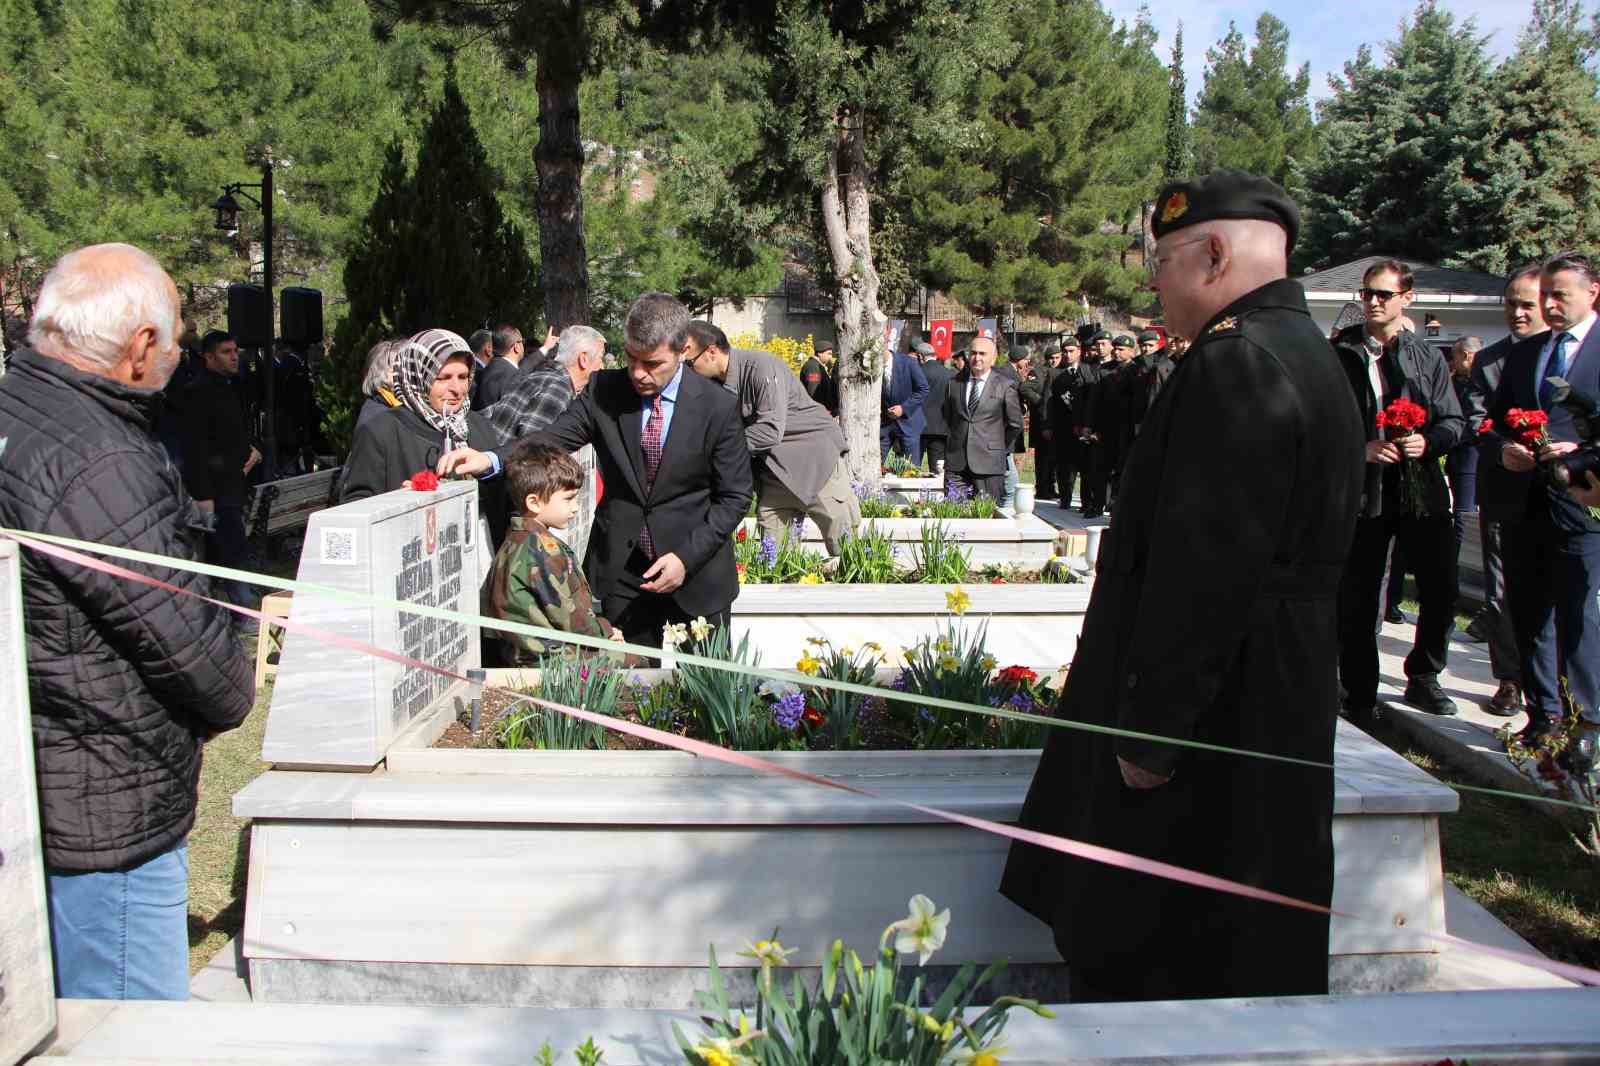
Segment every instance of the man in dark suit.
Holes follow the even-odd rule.
[[[1281,189],[1262,178],[1222,171],[1162,190],[1154,212],[1157,249],[1150,269],[1168,324],[1195,344],[1150,412],[1129,457],[1077,649],[1057,711],[1066,720],[1309,760],[1309,765],[1237,756],[1145,738],[1053,728],[1019,819],[1022,826],[1171,863],[1328,906],[1333,888],[1332,769],[1337,706],[1335,592],[1360,500],[1362,429],[1355,404],[1298,284],[1286,277],[1298,213]],[[1000,890],[1052,928],[1071,975],[1073,1001],[1327,994],[1329,917],[1241,898],[1020,844],[1013,846]]]
[[[1070,507],[1075,484],[1083,467],[1084,442],[1080,438],[1078,430],[1079,409],[1086,404],[1086,393],[1090,382],[1082,356],[1082,344],[1077,337],[1069,334],[1063,340],[1061,362],[1051,383],[1051,394],[1048,406],[1049,424],[1056,448],[1055,473],[1060,495],[1059,504],[1063,509]]]
[[[521,380],[520,365],[524,359],[525,346],[523,337],[517,326],[501,325],[494,331],[491,342],[492,357],[487,364],[475,371],[471,387],[471,406],[474,411],[483,411],[494,405]]]
[[[921,464],[921,437],[925,423],[923,407],[929,390],[929,384],[918,361],[910,355],[899,354],[886,350],[882,368],[882,401],[880,419],[880,459],[886,458],[892,446],[915,464]]]
[[[969,350],[968,369],[952,379],[945,400],[944,418],[948,429],[948,448],[946,458],[946,486],[961,484],[971,496],[981,492],[999,502],[1004,493],[1007,466],[1013,445],[1022,435],[1024,417],[1016,378],[995,371],[996,341],[984,335],[974,338]]]
[[[1593,263],[1581,254],[1563,253],[1543,264],[1540,295],[1548,331],[1518,342],[1506,356],[1501,380],[1490,403],[1491,431],[1501,444],[1497,460],[1521,484],[1521,514],[1502,528],[1509,602],[1516,630],[1529,717],[1522,739],[1534,745],[1564,727],[1567,715],[1562,686],[1570,693],[1571,711],[1583,719],[1577,744],[1562,754],[1563,764],[1571,771],[1587,773],[1593,769],[1596,733],[1600,730],[1600,573],[1600,522],[1581,504],[1536,472],[1536,467],[1573,452],[1582,440],[1572,415],[1552,400],[1552,379],[1563,379],[1590,397],[1600,397],[1600,331],[1595,331],[1595,300],[1600,297],[1600,278]],[[1548,442],[1535,452],[1506,422],[1511,408],[1544,410],[1549,417]]]
[[[751,462],[736,399],[717,383],[686,370],[683,360],[690,350],[689,313],[676,299],[663,293],[646,293],[633,302],[624,325],[627,369],[595,373],[591,386],[547,429],[524,439],[540,439],[569,451],[593,443],[605,489],[589,543],[585,570],[603,613],[633,643],[660,644],[663,624],[687,622],[699,616],[724,627],[738,590],[731,539],[753,496]],[[440,459],[439,472],[479,474],[499,467],[497,455],[459,448]]]
[[[1523,711],[1521,660],[1508,603],[1502,540],[1503,525],[1521,520],[1526,501],[1526,487],[1519,476],[1509,472],[1499,463],[1500,439],[1476,433],[1487,417],[1489,404],[1501,381],[1505,358],[1516,343],[1546,331],[1540,300],[1540,265],[1531,263],[1511,273],[1503,295],[1503,308],[1510,335],[1479,351],[1474,357],[1466,391],[1465,412],[1480,452],[1476,493],[1486,588],[1485,606],[1468,627],[1468,635],[1485,641],[1497,690],[1484,709],[1499,717],[1514,717]]]
[[[937,357],[931,345],[920,341],[916,347],[922,372],[928,383],[929,389],[923,407],[925,422],[921,437],[922,447],[927,457],[929,472],[937,472],[939,463],[945,460],[948,428],[944,418],[944,401],[952,375],[950,370]]]

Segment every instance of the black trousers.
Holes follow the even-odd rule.
[[[1084,446],[1076,436],[1071,425],[1053,427],[1055,451],[1054,473],[1060,495],[1060,505],[1064,508],[1070,506],[1073,491],[1083,463]]]
[[[693,619],[679,607],[670,595],[640,591],[637,597],[620,610],[617,618],[611,620],[628,643],[661,647],[664,626],[668,624],[689,624]],[[706,616],[706,621],[719,628],[726,628],[730,624],[731,607]]]
[[[946,459],[946,434],[921,434],[921,445],[927,460],[927,467],[930,473],[937,470],[939,462]]]
[[[1385,562],[1391,543],[1398,542],[1418,585],[1420,608],[1414,644],[1403,665],[1408,680],[1433,680],[1444,670],[1458,587],[1454,533],[1451,515],[1416,518],[1386,515],[1359,518],[1339,594],[1340,675],[1350,708],[1366,709],[1375,706],[1378,681],[1377,628]]]
[[[1041,432],[1040,438],[1034,442],[1035,469],[1035,492],[1036,498],[1052,499],[1057,497],[1055,473],[1055,450],[1054,441],[1043,441]]]
[[[1502,524],[1485,519],[1480,511],[1480,533],[1486,588],[1485,592],[1484,625],[1489,635],[1487,646],[1493,676],[1498,681],[1510,681],[1521,686],[1522,670],[1512,615],[1507,603],[1506,567],[1504,555]]]
[[[1104,441],[1083,442],[1083,461],[1080,477],[1082,488],[1081,495],[1083,512],[1088,513],[1105,511],[1110,469],[1109,457],[1106,451],[1108,445]]]

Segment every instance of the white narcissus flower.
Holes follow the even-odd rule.
[[[676,648],[685,642],[688,636],[686,628],[682,623],[675,624],[669,623],[663,626],[663,646],[670,649]]]
[[[699,616],[692,621],[689,625],[689,632],[698,641],[703,641],[710,635],[712,627],[703,616]]]
[[[897,932],[894,945],[896,951],[902,953],[918,953],[920,965],[925,965],[934,952],[944,945],[951,915],[948,908],[941,913],[936,914],[934,902],[924,895],[918,893],[909,900],[910,915],[890,927]]]

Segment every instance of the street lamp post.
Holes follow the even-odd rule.
[[[263,285],[266,319],[266,348],[264,364],[262,456],[263,480],[270,481],[276,477],[275,345],[276,321],[274,291],[273,228],[273,166],[269,156],[261,162],[262,179],[260,183],[232,183],[224,186],[223,193],[211,206],[216,213],[215,228],[227,232],[236,232],[241,208],[236,196],[243,196],[261,210],[263,219]],[[261,198],[259,202],[244,189],[260,189]]]

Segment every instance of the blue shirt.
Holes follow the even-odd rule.
[[[659,394],[663,400],[662,412],[661,443],[665,447],[676,404],[677,397],[686,365],[680,361],[678,368],[672,378]],[[643,413],[641,424],[641,435],[650,417],[654,396],[641,397],[641,409]]]

